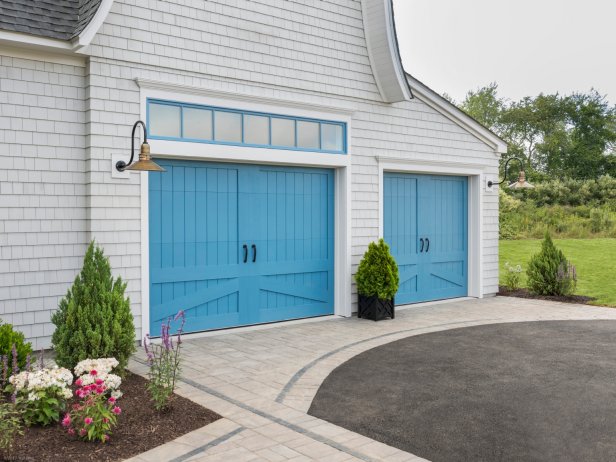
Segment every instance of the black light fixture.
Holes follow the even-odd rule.
[[[495,185],[499,185],[505,182],[507,178],[508,167],[509,163],[513,160],[517,160],[520,164],[521,169],[517,181],[509,184],[509,188],[514,189],[531,189],[535,186],[526,181],[524,167],[524,161],[517,157],[510,157],[506,162],[504,168],[504,179],[499,182],[495,183],[492,180],[488,181],[487,186],[491,187]]]
[[[153,161],[150,154],[150,147],[147,141],[147,130],[145,124],[139,119],[133,126],[131,140],[131,156],[128,164],[121,160],[116,163],[116,169],[121,172],[126,170],[143,171],[153,171],[164,172],[165,170]],[[136,129],[138,125],[141,125],[143,129],[144,137],[141,147],[138,161],[133,164],[134,156],[134,142]]]

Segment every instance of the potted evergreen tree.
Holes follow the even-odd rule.
[[[378,242],[371,242],[361,261],[355,276],[358,292],[358,317],[370,319],[376,321],[390,317],[394,320],[394,297],[399,287],[399,277],[398,268],[388,246],[382,238]]]

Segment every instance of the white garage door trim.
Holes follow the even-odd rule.
[[[481,204],[482,200],[482,189],[484,170],[483,166],[476,164],[430,161],[425,161],[377,156],[378,165],[379,219],[379,237],[383,237],[383,182],[384,172],[400,172],[426,174],[468,176],[469,180],[468,209],[468,297],[483,298],[483,274],[482,253],[483,217]]]

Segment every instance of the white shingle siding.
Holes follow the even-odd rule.
[[[489,173],[497,177],[498,158],[490,147],[418,99],[389,105],[382,102],[371,69],[364,38],[360,2],[352,0],[310,0],[303,2],[280,0],[207,0],[144,1],[116,0],[106,21],[89,48],[90,57],[85,68],[2,57],[0,104],[0,193],[0,317],[15,324],[40,345],[47,346],[52,327],[48,318],[80,267],[86,244],[92,236],[103,245],[116,274],[126,279],[139,338],[141,334],[141,224],[139,175],[131,174],[129,180],[111,177],[111,154],[128,154],[131,126],[141,115],[140,94],[135,78],[154,80],[209,89],[345,108],[354,111],[351,136],[352,168],[352,260],[353,272],[369,242],[379,237],[379,204],[377,156],[460,162],[489,166]],[[484,294],[498,291],[498,195],[483,194],[483,240]]]
[[[0,55],[0,318],[15,325],[35,342],[35,347],[47,346],[53,329],[50,316],[81,265],[86,243],[86,183],[84,149],[86,144],[84,107],[85,101],[84,67],[57,64]]]

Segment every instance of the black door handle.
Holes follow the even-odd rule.
[[[424,248],[424,239],[422,238],[420,238],[421,247],[420,249],[420,253],[422,253]]]
[[[253,256],[252,263],[256,262],[257,254],[257,249],[255,244],[252,244]]]
[[[245,243],[243,246],[244,252],[244,256],[243,263],[245,263],[247,262],[248,252],[248,247]]]
[[[430,245],[430,241],[427,237],[426,240],[427,244],[426,253],[429,251]]]

